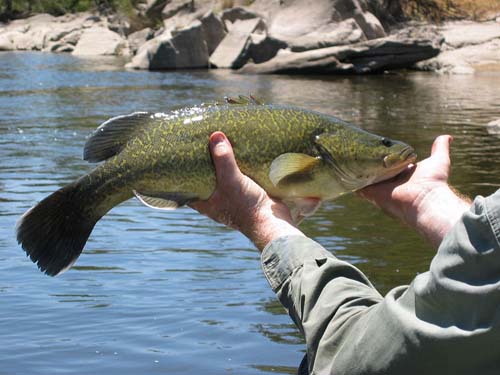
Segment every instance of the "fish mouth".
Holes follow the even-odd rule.
[[[410,164],[416,161],[417,155],[414,149],[410,145],[399,152],[399,154],[395,155],[394,154],[385,156],[383,160],[384,167],[391,169],[400,168]]]

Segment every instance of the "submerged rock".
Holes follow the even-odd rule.
[[[492,121],[487,124],[486,129],[488,133],[495,136],[500,137],[500,119],[499,119]]]

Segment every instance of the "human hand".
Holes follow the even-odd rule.
[[[237,165],[230,142],[222,132],[214,132],[210,137],[210,149],[216,172],[217,183],[216,190],[208,200],[193,202],[190,206],[205,215],[216,221],[238,230],[245,235],[261,250],[273,239],[286,235],[302,235],[301,231],[294,226],[288,207],[283,203],[268,196],[262,188],[250,178],[241,173]]]
[[[450,145],[452,141],[452,137],[448,135],[443,135],[436,138],[433,144],[430,157],[416,164],[411,166],[393,179],[369,186],[361,190],[359,194],[389,214],[399,219],[417,230],[435,246],[439,246],[444,236],[453,225],[470,206],[470,199],[461,196],[448,185],[448,180],[451,164],[449,154]]]

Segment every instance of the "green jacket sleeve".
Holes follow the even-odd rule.
[[[410,286],[396,287],[383,298],[363,274],[353,265],[339,260],[311,239],[298,236],[280,238],[270,243],[263,251],[262,262],[264,273],[277,296],[305,337],[309,372],[313,374],[454,374],[473,374],[491,375],[500,373],[500,191],[487,198],[478,197],[470,209],[446,236],[431,264],[430,270],[416,277]]]

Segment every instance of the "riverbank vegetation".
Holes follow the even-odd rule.
[[[479,21],[490,19],[500,15],[500,0],[397,0],[400,4],[402,10],[405,16],[409,19],[437,22],[441,22],[446,20],[459,19],[469,19]]]
[[[59,16],[68,13],[73,13],[87,11],[118,11],[124,13],[130,13],[140,1],[134,0],[0,0],[0,13],[3,19],[22,18],[35,14],[42,13],[48,13],[55,16]]]
[[[440,22],[452,19],[461,19],[484,20],[500,15],[500,0],[379,0],[388,9],[393,9],[397,7],[401,9],[405,18],[409,19],[436,22]],[[39,13],[48,13],[56,16],[64,14],[86,11],[119,12],[125,15],[132,16],[134,11],[140,3],[145,2],[140,0],[0,0],[0,19],[5,20],[16,18],[22,18]],[[232,7],[236,2],[224,0],[220,4],[222,8]]]

